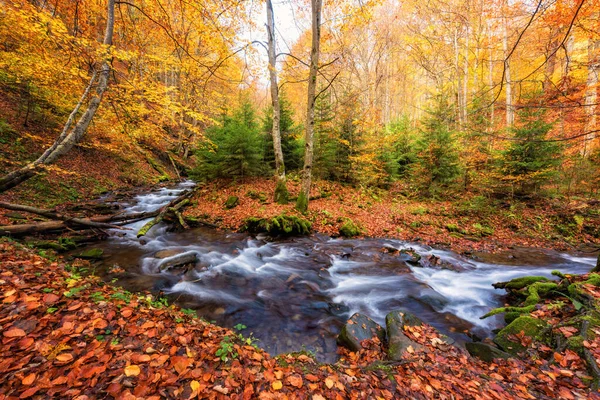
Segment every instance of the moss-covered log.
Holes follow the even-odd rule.
[[[497,289],[502,289],[519,290],[525,288],[525,287],[537,282],[549,282],[548,278],[541,276],[527,276],[525,277],[516,278],[506,282],[500,282],[493,284],[493,287]]]

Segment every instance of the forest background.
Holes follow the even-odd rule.
[[[311,199],[325,198],[342,189],[358,194],[365,206],[391,199],[411,215],[475,214],[495,210],[516,226],[533,225],[547,239],[590,240],[598,236],[596,201],[600,180],[597,109],[598,75],[600,68],[599,4],[595,1],[485,2],[481,1],[417,2],[380,1],[363,3],[324,3],[315,101],[313,185]],[[21,202],[52,206],[97,195],[120,186],[146,184],[186,175],[221,187],[239,186],[239,196],[257,197],[263,205],[271,199],[269,183],[276,167],[271,135],[273,114],[265,80],[267,41],[254,39],[255,33],[265,31],[261,4],[232,2],[157,1],[115,2],[114,38],[110,46],[101,44],[106,24],[106,1],[49,1],[3,1],[0,23],[1,76],[0,169],[7,173],[31,161],[50,145],[80,99],[102,59],[108,59],[111,66],[107,91],[83,140],[67,155],[41,171],[36,177],[3,195]],[[303,165],[307,83],[312,35],[309,27],[291,44],[278,34],[276,63],[281,97],[281,143],[292,197],[297,194]],[[503,222],[472,220],[443,222],[429,233],[486,236]],[[310,26],[310,3],[287,4],[300,27]],[[336,231],[349,215],[324,215],[323,231]],[[363,220],[363,233],[389,234],[390,228],[373,229]],[[424,228],[408,217],[407,231],[414,233]],[[250,187],[263,188],[258,195],[245,196]],[[538,215],[526,215],[528,206]],[[279,33],[290,27],[275,27]]]

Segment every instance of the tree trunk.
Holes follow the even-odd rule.
[[[503,47],[505,58],[504,62],[505,76],[505,82],[506,104],[505,106],[506,110],[506,126],[511,127],[514,122],[514,111],[513,102],[512,85],[511,78],[510,63],[508,57],[509,53],[508,44],[508,39],[507,22],[505,16],[503,27]]]
[[[281,116],[278,83],[276,65],[275,25],[274,19],[273,8],[271,0],[266,0],[267,15],[268,49],[270,84],[271,97],[273,112],[273,122],[272,131],[273,145],[275,157],[275,173],[277,182],[274,194],[274,202],[281,204],[287,204],[288,200],[288,191],[286,185],[285,167],[281,143],[281,137],[280,124]]]
[[[590,38],[588,44],[588,59],[587,82],[584,103],[586,114],[586,120],[584,132],[590,132],[584,136],[581,154],[584,157],[589,157],[593,148],[593,142],[596,136],[594,132],[597,124],[597,97],[600,69],[600,40],[594,38]]]
[[[6,175],[0,179],[0,193],[10,189],[39,173],[43,166],[51,164],[66,153],[76,144],[82,139],[100,104],[104,93],[107,88],[111,69],[109,62],[109,56],[107,53],[102,61],[99,73],[94,72],[80,100],[71,113],[60,135],[51,147],[46,150],[38,159],[21,168]],[[114,27],[114,12],[115,0],[108,0],[106,29],[103,44],[107,46],[112,46]],[[80,108],[88,96],[95,84],[96,86],[96,93],[89,101],[88,106],[75,125],[71,127],[78,113]]]
[[[302,187],[297,200],[296,207],[299,211],[304,212],[308,209],[308,205],[310,193],[312,174],[314,135],[316,91],[318,66],[320,49],[321,19],[322,0],[311,0],[312,18],[312,41],[307,96],[307,115],[305,135],[305,145],[304,166],[302,174]]]

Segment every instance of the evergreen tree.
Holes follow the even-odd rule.
[[[293,110],[289,101],[282,92],[280,95],[280,119],[281,142],[285,165],[287,171],[299,170],[302,166],[303,148],[301,140],[298,137],[302,127],[295,126],[293,118]],[[273,111],[270,105],[266,110],[262,122],[262,130],[266,133],[264,147],[264,161],[270,168],[274,168],[275,164],[273,146],[273,142],[271,134],[272,130],[272,115]]]
[[[337,142],[334,127],[334,117],[332,109],[332,105],[329,99],[328,93],[324,93],[317,98],[315,105],[315,123],[314,130],[315,134],[314,141],[314,153],[313,172],[314,176],[324,179],[335,179],[335,171],[337,160]]]
[[[243,177],[259,175],[266,172],[262,162],[264,137],[256,120],[255,110],[249,100],[245,100],[231,116],[223,115],[221,123],[207,131],[208,141],[204,143],[197,149],[196,154],[198,161],[198,166],[193,172],[194,177],[201,180],[228,177]]]
[[[501,153],[500,170],[504,182],[510,183],[513,193],[519,195],[529,195],[537,191],[541,185],[557,174],[557,167],[561,161],[561,147],[558,143],[546,141],[548,132],[552,129],[552,124],[545,122],[543,109],[526,109],[518,114],[519,122],[518,126],[512,128],[514,139],[506,150]]]
[[[413,170],[414,176],[419,185],[431,195],[435,193],[438,189],[453,182],[460,173],[459,155],[457,150],[455,134],[453,130],[453,120],[454,110],[443,95],[436,97],[435,107],[428,111],[429,116],[423,121],[420,131],[420,137],[416,143],[417,161]]]
[[[391,122],[386,126],[386,133],[390,136],[391,148],[383,156],[386,166],[386,170],[392,178],[397,178],[404,179],[408,177],[412,166],[418,159],[415,150],[415,136],[408,117],[404,116],[399,119]]]

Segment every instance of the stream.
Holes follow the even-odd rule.
[[[399,309],[411,312],[460,343],[470,340],[465,332],[484,338],[492,335],[492,331],[502,325],[501,315],[481,321],[480,316],[495,307],[503,305],[504,290],[495,290],[491,285],[496,282],[531,274],[551,277],[551,271],[557,269],[565,273],[585,273],[595,265],[595,258],[537,249],[516,249],[504,254],[473,254],[469,259],[450,251],[436,249],[419,244],[384,238],[351,239],[335,239],[320,234],[271,242],[259,237],[251,237],[245,234],[221,232],[211,228],[196,228],[181,232],[168,232],[165,225],[157,225],[141,240],[136,238],[137,232],[148,220],[126,225],[132,230],[111,232],[109,240],[92,246],[104,249],[104,257],[96,266],[96,273],[108,280],[118,276],[118,284],[131,291],[149,290],[162,292],[182,307],[196,310],[199,315],[222,326],[231,327],[242,324],[247,327],[241,332],[246,336],[253,335],[261,346],[272,354],[304,350],[314,351],[319,362],[336,361],[336,337],[346,319],[355,312],[365,313],[383,326],[386,313]],[[121,203],[127,212],[151,211],[160,208],[194,183],[185,181],[174,188],[165,188],[135,197],[129,204]],[[194,269],[160,272],[159,264],[184,252],[195,252],[198,260]],[[109,271],[116,265],[122,267],[126,273],[114,275]],[[421,255],[421,263],[415,263],[414,254]],[[409,249],[413,254],[402,252]]]

